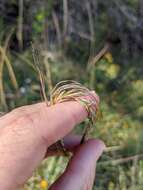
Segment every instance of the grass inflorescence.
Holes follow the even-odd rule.
[[[80,103],[85,106],[86,109],[88,113],[88,117],[92,124],[95,121],[96,117],[96,112],[98,108],[98,100],[94,93],[84,86],[77,82],[72,80],[65,80],[67,81],[62,81],[57,84],[53,89],[50,95],[50,105],[57,104],[55,103],[60,103],[70,101],[76,101]]]

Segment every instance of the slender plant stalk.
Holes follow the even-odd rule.
[[[137,160],[142,159],[143,159],[143,154],[138,154],[140,155],[129,156],[131,157],[120,158],[115,160],[107,161],[100,162],[99,165],[114,165],[115,166],[119,164],[123,164],[129,162],[130,161],[134,161],[134,159],[139,159]]]
[[[22,51],[23,47],[23,15],[24,9],[23,11],[24,7],[24,4],[23,6],[24,1],[23,0],[19,0],[19,10],[18,23],[17,28],[18,26],[17,34],[19,45],[19,47]]]
[[[37,71],[35,67],[31,61],[25,56],[16,52],[13,52],[13,53],[20,61],[25,63],[35,71]]]
[[[90,54],[89,61],[90,59],[94,54],[94,48],[95,38],[94,23],[92,12],[91,7],[91,5],[89,1],[86,1],[86,6],[88,17],[89,23],[90,35],[92,40],[90,42]]]
[[[62,36],[59,22],[58,18],[54,10],[52,13],[53,20],[55,27],[57,36],[58,46],[59,44],[59,49],[63,48],[62,47]]]
[[[100,51],[90,62],[88,66],[90,68],[91,65],[95,65],[97,62],[98,61],[103,57],[105,53],[109,50],[110,46],[107,42],[102,49]]]
[[[46,72],[46,81],[48,86],[48,90],[49,94],[50,94],[53,88],[52,81],[51,70],[51,66],[50,65],[48,53],[44,53],[44,65]]]
[[[34,47],[33,43],[31,41],[32,50],[32,54],[36,69],[38,73],[41,86],[42,99],[46,102],[47,106],[49,105],[47,95],[46,96],[45,84],[44,75],[41,70],[40,62],[39,58],[39,54],[38,50]]]
[[[3,83],[3,72],[4,62],[3,55],[0,50],[1,55],[0,66],[0,98],[1,104],[4,108],[6,111],[8,108],[6,102],[4,90]]]
[[[63,0],[63,30],[64,28],[63,32],[63,36],[66,37],[68,26],[68,0]]]
[[[16,89],[14,90],[18,90],[18,85],[15,74],[10,61],[5,53],[4,49],[0,46],[0,50],[2,55],[3,55],[5,63],[7,67],[9,74],[10,78],[14,88]]]
[[[4,90],[3,83],[3,71],[5,59],[3,58],[5,58],[4,54],[7,50],[9,42],[13,33],[15,29],[16,28],[12,28],[10,32],[5,41],[3,49],[1,46],[0,53],[1,57],[0,62],[0,99],[1,103],[3,106],[6,112],[8,109],[8,107],[6,101]]]

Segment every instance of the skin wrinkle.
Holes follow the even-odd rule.
[[[2,126],[1,131],[1,132],[7,128],[7,125],[9,128],[9,125],[11,129],[12,127],[11,126],[15,127],[14,128],[18,126],[19,126],[19,131],[21,129],[23,128],[21,127],[20,127],[23,123],[24,125],[23,126],[27,123],[31,123],[32,125],[30,126],[33,126],[32,122],[33,123],[32,117],[29,116],[32,115],[38,111],[34,112],[30,114],[26,113],[28,114],[25,113],[20,115],[21,116],[15,115],[13,119],[12,118],[10,122],[9,120],[9,124],[6,124]],[[17,111],[14,113],[19,113]]]
[[[38,127],[39,128],[41,121],[42,123],[42,118],[46,118],[47,116],[46,111],[42,109],[39,109],[38,113],[38,117],[37,117],[39,121],[38,122],[37,121],[38,125],[33,127],[37,128],[36,129],[36,131]],[[40,132],[41,133],[38,133],[41,140],[43,144],[44,144],[48,147],[50,143],[50,140],[48,136],[47,138],[47,134],[44,132],[43,134],[42,132],[42,128]],[[46,106],[46,110],[48,111],[49,107]],[[50,126],[50,121],[48,124],[47,122],[47,129],[49,124]]]
[[[22,116],[23,116],[23,115],[26,111],[27,115],[28,113],[33,114],[39,110],[40,107],[41,109],[42,104],[44,107],[45,103],[44,102],[42,103],[37,103],[33,105],[28,105],[20,107],[17,108],[11,111],[5,115],[1,117],[0,118],[0,122],[2,126],[3,124],[3,127],[7,125],[10,125],[13,120],[13,123],[16,119]]]
[[[20,131],[20,135],[23,135],[21,134],[22,130],[24,133],[26,129],[27,132],[27,135],[31,133],[37,137],[40,137],[38,138],[40,143],[41,140],[42,143],[47,144],[47,141],[43,140],[43,138],[38,131],[40,129],[36,129],[40,126],[40,111],[38,110],[34,111],[36,112],[28,113],[29,112],[25,111],[24,115],[18,118],[15,125],[17,126],[15,128],[13,125],[13,129],[15,129],[15,132]],[[17,129],[18,126],[18,131]],[[26,134],[25,135],[26,137]]]
[[[15,142],[17,143],[21,142],[21,140],[24,141],[20,138],[19,137],[19,136],[23,137],[24,135],[25,137],[30,134],[33,136],[34,133],[30,133],[31,131],[31,125],[28,126],[21,123],[21,126],[18,125],[20,124],[15,123],[17,124],[12,123],[12,125],[7,127],[3,130],[3,134],[4,133],[8,136],[9,134],[13,136],[13,140],[16,139],[20,140],[18,141]],[[18,123],[20,123],[19,121]]]

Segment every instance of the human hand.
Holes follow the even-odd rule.
[[[87,113],[84,107],[77,102],[64,102],[66,103],[57,104],[53,106],[48,107],[43,103],[21,107],[14,110],[4,116],[0,118],[0,185],[1,190],[15,190],[19,187],[22,186],[45,157],[45,156],[50,154],[47,150],[50,146],[67,135],[77,124],[81,122],[87,117]],[[69,164],[64,174],[52,185],[51,190],[73,190],[87,189],[91,190],[93,184],[95,172],[96,162],[104,149],[104,145],[101,141],[97,140],[90,140],[79,146],[79,139],[67,138],[65,141],[65,145],[67,148],[74,149],[75,151],[74,155]]]

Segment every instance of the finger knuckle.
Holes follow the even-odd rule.
[[[25,113],[27,113],[27,111],[26,106],[21,106],[23,107],[19,107],[11,111],[11,113],[13,116],[17,116],[22,115]]]
[[[27,111],[24,107],[20,107],[22,108],[18,108],[12,111],[12,114],[15,115],[15,124],[20,125],[26,124],[30,124],[33,125],[34,123],[33,119],[33,115]]]

